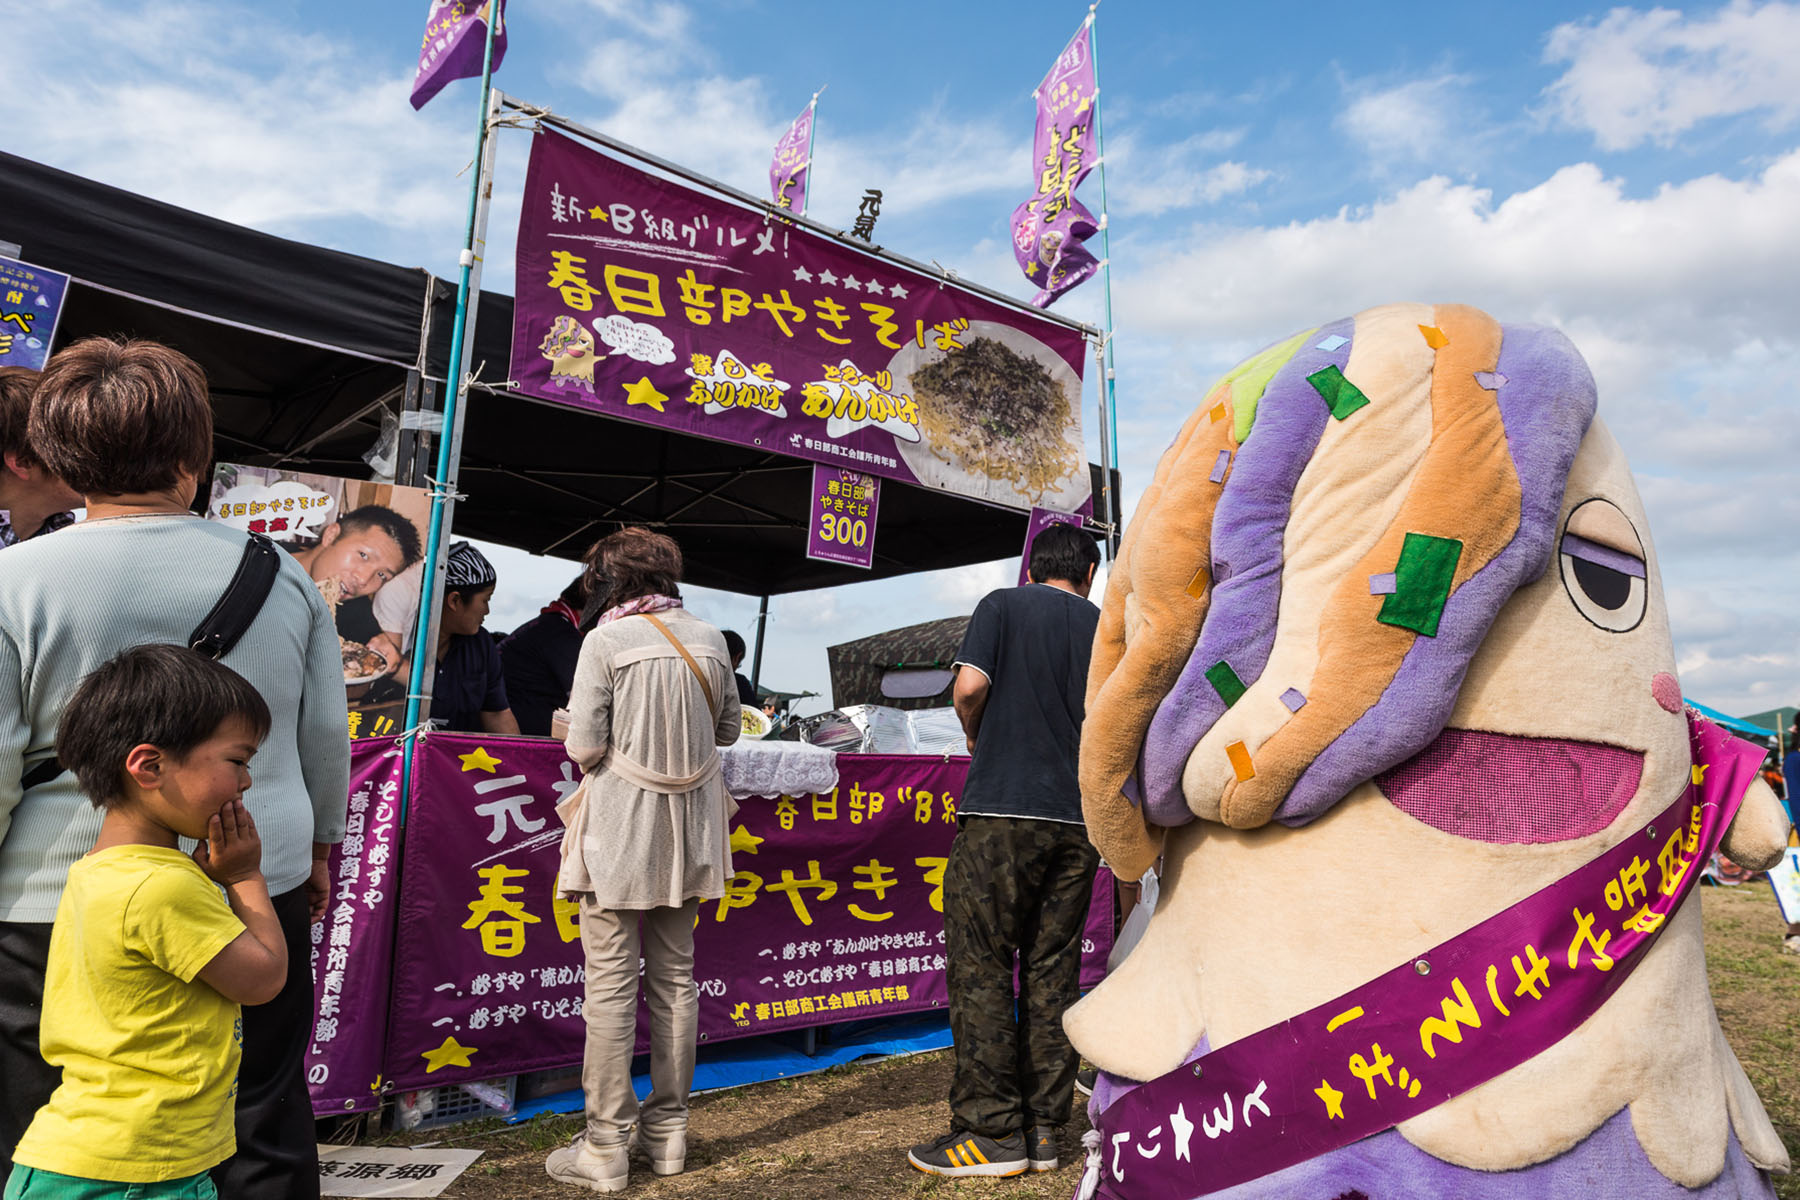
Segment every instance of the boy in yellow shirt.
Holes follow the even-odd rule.
[[[251,784],[248,763],[270,728],[270,711],[256,690],[235,672],[183,647],[158,645],[127,650],[85,678],[65,708],[58,730],[57,754],[104,816],[96,845],[68,873],[50,943],[40,1043],[46,1061],[62,1070],[62,1082],[19,1142],[3,1200],[55,1200],[141,1197],[145,1200],[212,1200],[217,1194],[207,1172],[235,1152],[233,1107],[241,1038],[240,1005],[266,1003],[281,989],[287,970],[286,944],[261,872],[261,842],[240,797]],[[191,858],[177,848],[182,836],[200,840]]]

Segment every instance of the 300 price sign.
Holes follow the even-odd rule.
[[[879,482],[874,476],[852,470],[815,465],[810,502],[814,516],[809,528],[807,556],[814,559],[840,563],[868,569],[872,566],[875,528],[877,519]]]

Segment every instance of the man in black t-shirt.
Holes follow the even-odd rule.
[[[1070,1118],[1078,1057],[1062,1028],[1062,1013],[1078,999],[1081,947],[1098,856],[1085,835],[1076,768],[1088,668],[1099,612],[1087,599],[1100,556],[1092,538],[1073,526],[1056,525],[1039,533],[1031,549],[1029,585],[992,592],[978,604],[959,652],[953,696],[973,756],[943,886],[950,1019],[956,1055],[950,1098],[952,1125],[949,1135],[911,1150],[908,1161],[920,1171],[943,1175],[1008,1175],[1057,1167],[1057,1129]],[[1019,991],[1015,1007],[1013,981],[1015,952],[1018,957]]]

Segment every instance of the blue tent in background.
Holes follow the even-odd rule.
[[[1759,740],[1771,740],[1776,736],[1772,730],[1738,718],[1732,717],[1684,696],[1684,703],[1712,721],[1727,729],[1747,737]]]

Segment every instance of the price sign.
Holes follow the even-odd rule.
[[[878,505],[879,480],[871,474],[815,464],[813,473],[806,557],[868,569],[872,566]]]

